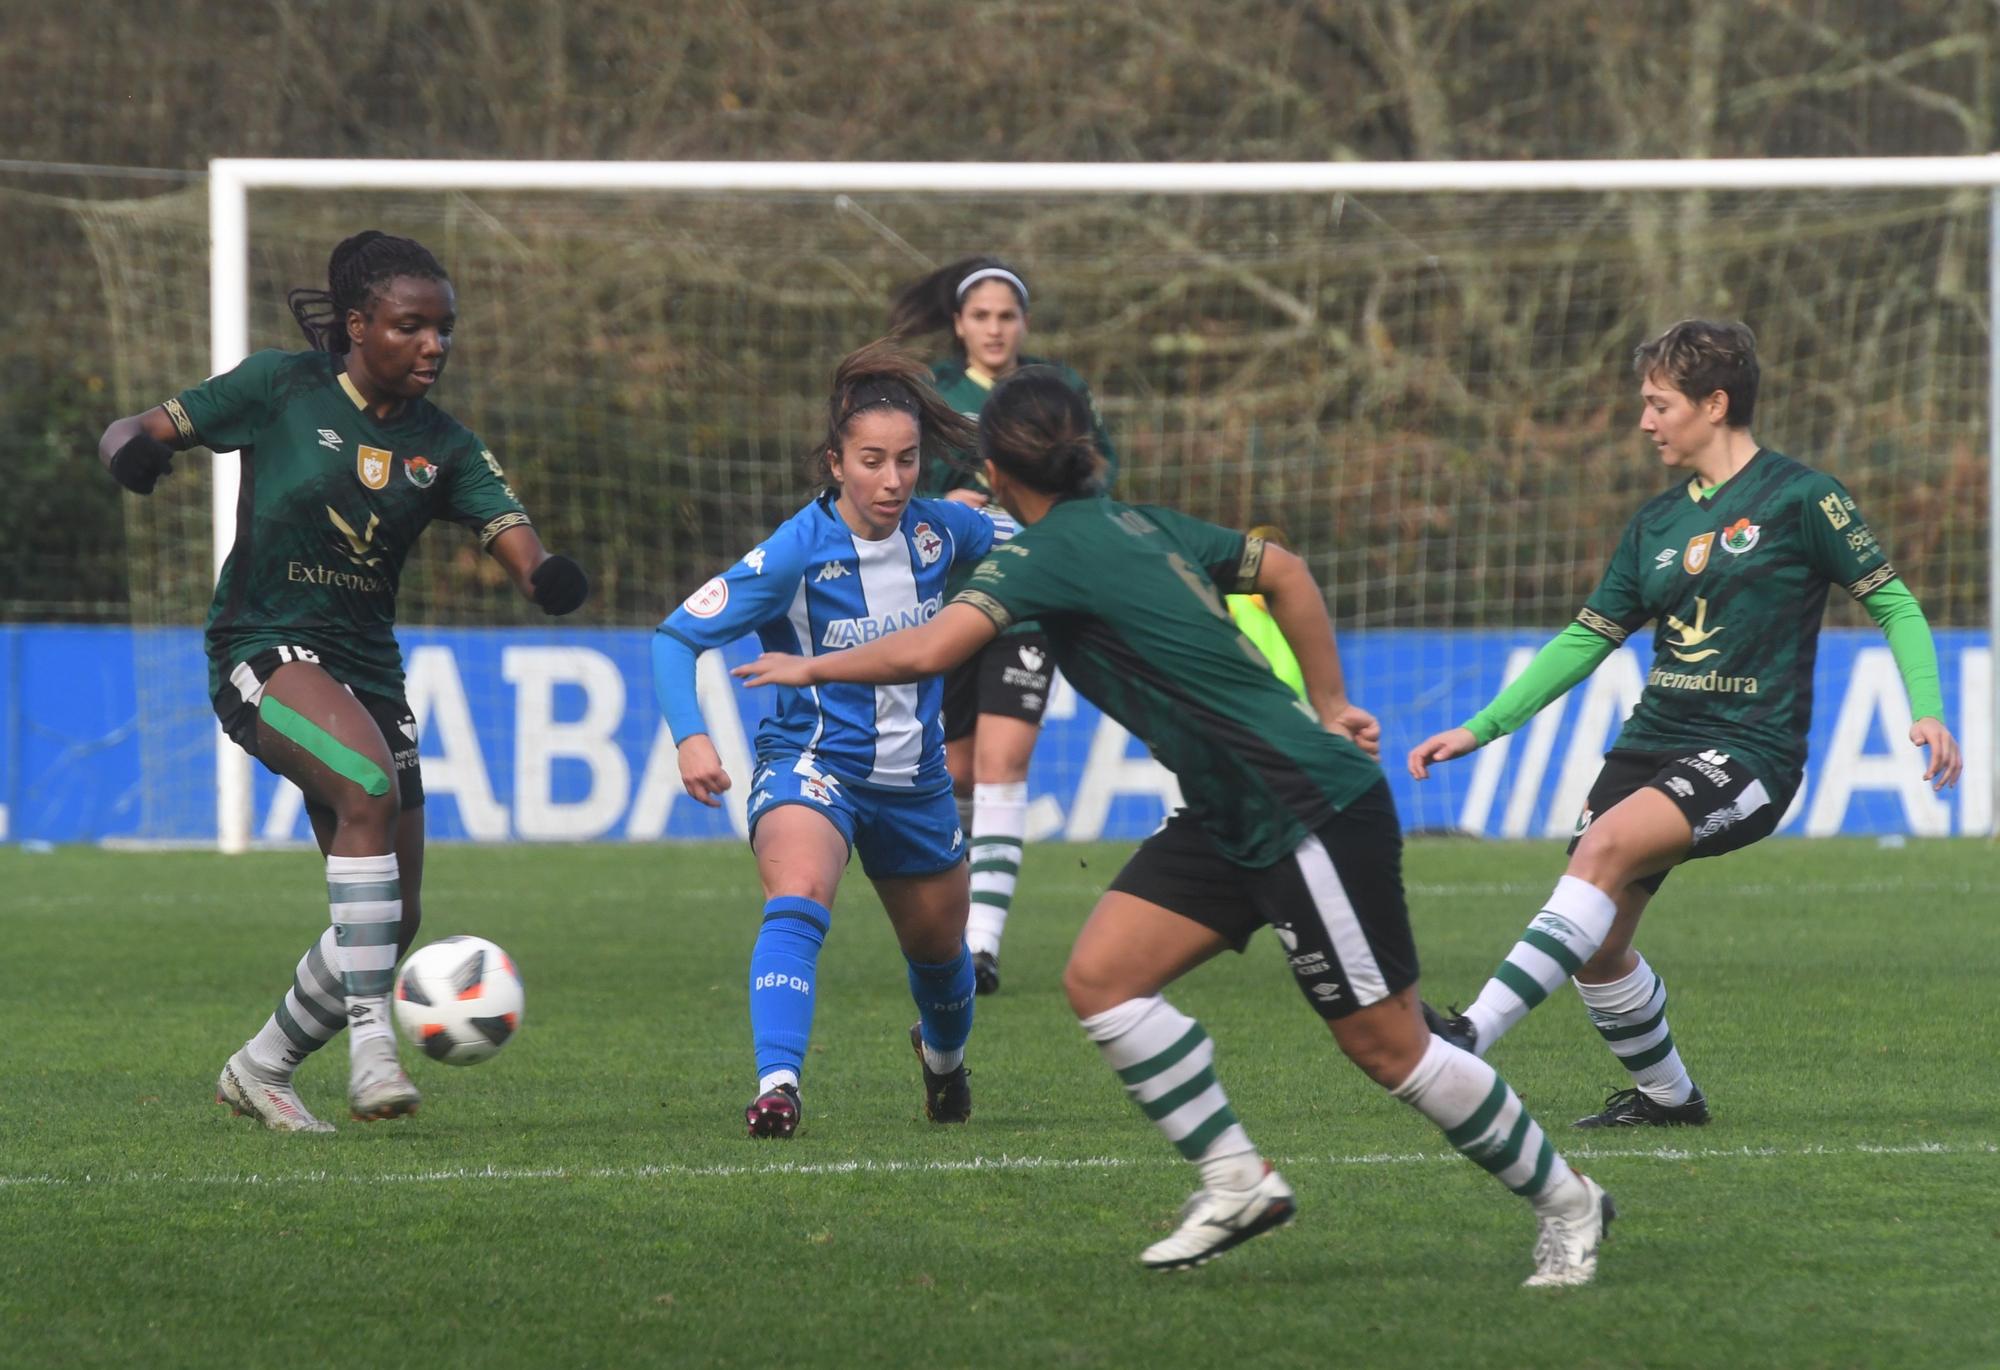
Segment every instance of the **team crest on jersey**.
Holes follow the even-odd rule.
[[[707,582],[685,600],[683,606],[693,616],[704,619],[714,617],[726,606],[729,596],[728,586],[722,578],[716,577]]]
[[[1723,532],[1721,542],[1723,549],[1734,555],[1744,555],[1757,545],[1762,526],[1753,524],[1747,518],[1740,518]]]
[[[912,536],[922,564],[926,566],[935,564],[942,554],[944,545],[942,540],[927,522],[918,522],[912,530]]]
[[[438,467],[423,456],[414,456],[405,459],[404,470],[406,477],[412,484],[421,489],[428,489],[434,482],[438,473]]]
[[[393,453],[383,449],[362,445],[357,449],[357,475],[363,485],[372,490],[381,490],[388,484]]]
[[[1700,534],[1690,539],[1683,555],[1683,566],[1688,574],[1699,575],[1709,563],[1711,549],[1716,535],[1713,531]]]

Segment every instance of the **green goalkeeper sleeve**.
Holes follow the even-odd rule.
[[[1908,694],[1913,719],[1932,718],[1944,721],[1937,657],[1932,633],[1918,601],[1900,578],[1893,578],[1870,594],[1861,602],[1883,631]]]

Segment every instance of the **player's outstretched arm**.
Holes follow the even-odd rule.
[[[967,660],[998,635],[998,627],[983,611],[955,600],[927,624],[894,632],[860,646],[809,658],[780,653],[766,653],[731,672],[751,686],[778,685],[799,688],[838,682],[877,684],[911,683],[940,673]]]
[[[1469,728],[1460,726],[1433,735],[1412,749],[1407,758],[1408,773],[1416,780],[1428,779],[1430,763],[1447,761],[1470,753],[1479,747],[1480,742]]]
[[[1370,756],[1379,759],[1381,730],[1378,720],[1348,699],[1338,649],[1321,590],[1303,559],[1283,548],[1267,544],[1261,560],[1256,589],[1264,595],[1270,613],[1297,661],[1309,702],[1327,729],[1347,737]]]
[[[172,456],[186,444],[164,406],[156,406],[140,414],[117,419],[110,424],[101,436],[98,450],[101,463],[126,488],[138,494],[150,494],[161,476],[172,473]]]
[[[519,591],[548,615],[565,615],[578,609],[587,599],[589,587],[588,577],[579,564],[567,556],[547,553],[533,527],[523,524],[506,530],[493,540],[489,550],[507,571]]]

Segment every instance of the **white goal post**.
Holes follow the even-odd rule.
[[[1020,163],[600,162],[218,159],[209,163],[210,365],[219,374],[249,355],[249,194],[260,189],[323,190],[820,193],[899,192],[941,196],[1007,193],[1054,195],[1390,195],[1554,192],[1980,190],[1988,195],[1987,631],[1989,644],[2000,649],[2000,328],[1990,323],[2000,312],[2000,157],[1408,163]],[[218,846],[225,852],[243,852],[251,842],[252,776],[249,756],[219,736],[216,757]],[[234,540],[238,465],[218,457],[211,505],[216,572]],[[2000,669],[1993,670],[1988,736],[2000,740]],[[1987,766],[1995,796],[1996,827],[2000,827],[2000,763]]]

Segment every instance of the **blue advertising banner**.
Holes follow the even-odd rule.
[[[742,836],[744,784],[765,697],[739,687],[726,668],[753,655],[749,640],[701,661],[702,704],[723,761],[738,782],[722,809],[707,809],[681,792],[673,744],[652,701],[649,633],[639,630],[429,630],[403,629],[409,699],[418,721],[433,840],[655,840]],[[208,708],[198,630],[0,625],[0,840],[70,842],[125,838],[199,842],[214,839],[214,719]],[[1568,833],[1605,749],[1641,688],[1651,643],[1641,636],[1523,730],[1414,784],[1402,771],[1401,755],[1424,736],[1464,720],[1525,664],[1544,636],[1500,631],[1354,631],[1341,637],[1351,689],[1383,721],[1386,766],[1407,828],[1502,837],[1558,836]],[[1796,835],[1990,832],[1991,655],[1980,632],[1944,629],[1937,634],[1947,715],[1969,758],[1960,788],[1937,797],[1922,784],[1920,758],[1907,741],[1908,705],[1888,649],[1873,631],[1829,631],[1822,637],[1808,778],[1780,831]],[[1058,679],[1030,778],[1031,836],[1038,839],[1142,838],[1177,798],[1173,781],[1136,742]],[[256,837],[303,841],[309,834],[298,791],[257,768]]]

